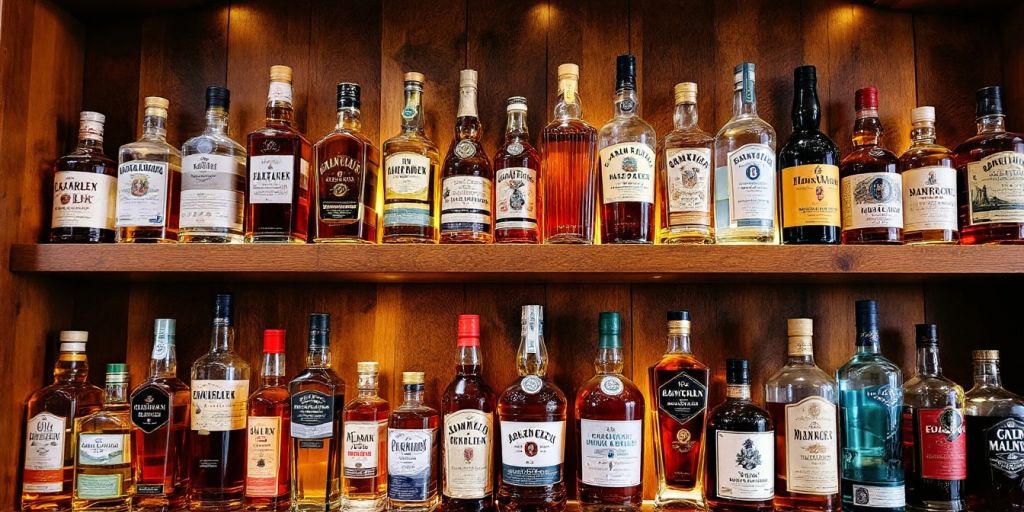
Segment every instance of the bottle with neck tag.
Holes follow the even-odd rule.
[[[471,243],[484,244],[493,242],[493,174],[490,162],[480,141],[482,126],[477,113],[477,95],[478,73],[471,69],[465,69],[460,72],[459,104],[454,137],[444,161],[441,182],[440,243]]]
[[[539,194],[541,178],[541,165],[540,156],[530,142],[526,119],[527,111],[526,97],[517,96],[507,99],[507,127],[504,143],[494,158],[495,181],[494,185],[495,243],[524,243],[535,244],[541,241],[541,227],[538,221],[542,216],[542,199]]]

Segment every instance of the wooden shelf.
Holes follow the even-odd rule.
[[[80,278],[110,278],[142,281],[176,279],[272,280],[410,282],[603,282],[734,281],[769,280],[791,282],[863,282],[875,280],[921,281],[939,278],[963,278],[1024,276],[1024,247],[1000,246],[899,247],[835,246],[542,246],[503,245],[479,246],[261,245],[178,246],[174,245],[79,245],[25,244],[12,246],[10,269],[18,273],[57,274]]]

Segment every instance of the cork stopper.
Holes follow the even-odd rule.
[[[81,361],[85,360],[86,343],[88,339],[88,331],[60,331],[60,351],[62,360]]]
[[[790,356],[808,356],[813,355],[813,346],[812,342],[813,330],[813,320],[806,318],[792,318],[787,320],[787,326],[789,339],[788,350]]]
[[[270,67],[270,77],[271,81],[280,82],[286,82],[290,83],[292,81],[293,71],[291,67],[282,65],[275,65]]]
[[[404,81],[409,82],[417,82],[422,83],[426,80],[423,74],[418,72],[408,72],[404,74]]]
[[[579,80],[579,65],[572,63],[564,63],[559,65],[557,69],[558,79],[561,80],[566,79]]]
[[[374,374],[378,373],[379,369],[379,363],[374,361],[357,362],[357,373],[362,374]]]
[[[911,116],[912,125],[916,126],[922,124],[934,124],[936,118],[935,113],[935,108],[932,106],[923,106],[912,109]]]
[[[403,385],[420,385],[424,384],[425,380],[425,372],[402,372],[402,381]]]
[[[169,106],[169,100],[161,97],[152,96],[144,98],[145,112],[145,116],[155,116],[165,118],[167,117],[167,110]]]
[[[60,342],[84,343],[88,341],[88,331],[60,331]]]
[[[977,350],[972,352],[972,356],[975,361],[999,361],[999,350]]]
[[[679,83],[674,86],[675,105],[686,104],[696,104],[697,88],[697,84],[692,82],[685,82],[683,83]]]
[[[476,88],[478,83],[478,74],[476,70],[469,69],[465,69],[460,71],[460,87],[469,87]]]

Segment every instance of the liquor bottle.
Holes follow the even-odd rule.
[[[522,337],[517,353],[517,368],[519,376],[499,397],[497,407],[501,438],[500,445],[502,465],[496,502],[501,512],[556,512],[566,510],[566,496],[564,458],[567,402],[564,393],[546,377],[548,358],[543,338],[543,308],[538,305],[527,305],[522,308]]]
[[[658,486],[654,504],[659,510],[701,511],[706,509],[703,491],[706,411],[709,376],[709,368],[693,356],[690,345],[691,325],[689,311],[669,311],[668,316],[668,331],[666,352],[657,363],[649,369],[649,394],[656,399],[656,407],[652,407],[651,422],[654,438],[654,452]]]
[[[390,414],[388,426],[388,510],[426,512],[435,510],[438,502],[437,485],[438,469],[437,458],[439,419],[438,411],[423,404],[424,386],[424,372],[402,372],[402,383],[404,394],[402,404]]]
[[[103,140],[105,116],[97,112],[83,111],[80,115],[80,122],[77,146],[72,152],[58,159],[54,165],[51,223],[49,237],[50,243],[84,243],[115,242],[114,220],[117,184],[117,165],[103,152]]]
[[[880,352],[876,301],[864,300],[856,303],[857,350],[853,357],[836,371],[839,389],[840,429],[842,453],[841,474],[843,511],[886,510],[896,512],[904,510],[905,503],[901,440],[902,374],[899,367],[888,360]]]
[[[73,484],[74,454],[73,444],[75,420],[99,409],[104,402],[104,390],[88,382],[88,363],[86,353],[87,331],[61,331],[60,336],[60,353],[54,368],[54,379],[52,384],[33,393],[27,401],[25,415],[27,419],[21,501],[21,510],[27,512],[61,510],[71,509]]]
[[[916,324],[917,373],[904,384],[903,429],[904,466],[906,475],[907,509],[922,512],[966,510],[964,487],[967,471],[966,443],[964,409],[964,393],[961,387],[942,375],[939,360],[937,330],[934,324]]]
[[[960,215],[961,239],[962,244],[1009,243],[1024,243],[1024,136],[1006,131],[1005,119],[1000,86],[991,86],[977,90],[976,97],[977,134],[955,148],[955,163],[958,174],[958,202]]]
[[[136,141],[120,147],[117,176],[116,217],[117,241],[124,243],[173,243],[177,241],[179,218],[179,195],[181,187],[181,152],[166,141],[166,128],[169,100],[159,97],[146,97],[142,136]]]
[[[437,186],[439,162],[439,154],[436,144],[425,135],[422,100],[425,77],[419,72],[408,72],[404,77],[405,105],[402,111],[402,127],[400,133],[384,142],[384,174],[383,181],[384,193],[382,242],[387,243],[437,243],[439,235]]]
[[[842,243],[847,244],[901,244],[903,239],[902,176],[898,173],[899,159],[891,152],[880,145],[883,130],[878,113],[878,90],[874,86],[856,90],[855,101],[857,116],[853,131],[853,150],[843,157],[840,165],[842,209]]]
[[[188,434],[189,428],[190,388],[178,378],[175,344],[175,331],[176,323],[174,319],[156,319],[154,325],[154,339],[148,378],[132,391],[130,399],[134,449],[136,453],[135,468],[135,492],[132,502],[132,510],[142,512],[161,512],[167,510],[183,510],[187,505],[189,482],[189,463]]]
[[[72,510],[78,511],[99,510],[114,512],[130,512],[134,483],[132,437],[128,398],[129,382],[127,365],[122,363],[106,364],[106,384],[104,405],[101,409],[75,420],[75,473]]]
[[[530,143],[526,119],[527,107],[525,98],[517,96],[507,99],[507,125],[505,141],[494,158],[495,181],[494,186],[495,243],[541,243],[542,237],[538,220],[542,217],[542,198],[538,196],[541,163],[539,154]]]
[[[990,511],[1021,512],[1024,508],[1024,399],[1002,387],[999,366],[999,352],[994,350],[973,351],[974,369],[974,385],[966,394],[965,412],[966,416],[968,467],[966,484],[968,511]]]
[[[755,64],[745,61],[734,68],[733,114],[731,119],[720,129],[715,138],[715,176],[714,183],[716,244],[777,244],[779,240],[775,151],[776,135],[774,129],[757,115],[755,88]]]
[[[840,510],[839,456],[837,412],[838,391],[835,381],[815,364],[813,353],[813,320],[804,318],[788,319],[788,362],[770,377],[766,384],[766,406],[775,424],[775,510],[780,512],[803,511],[816,511],[831,512]]]
[[[441,509],[446,512],[492,511],[494,507],[493,484],[494,420],[495,396],[489,385],[483,379],[479,349],[480,341],[480,321],[478,315],[459,315],[458,320],[456,376],[446,389],[442,398],[443,434],[441,457],[443,470]]]
[[[660,141],[657,152],[662,205],[661,214],[660,244],[714,244],[714,229],[712,223],[712,184],[711,163],[714,138],[698,126],[697,93],[697,84],[690,82],[676,84],[674,88],[675,110],[673,117],[674,129]]]
[[[247,443],[246,424],[250,377],[250,367],[245,360],[232,350],[236,336],[233,320],[233,295],[220,293],[215,300],[213,326],[210,351],[196,360],[191,369],[192,392],[189,442],[191,447],[190,468],[190,510],[194,512],[241,510],[244,495]]]
[[[782,205],[782,242],[789,244],[836,244],[840,243],[841,219],[839,175],[839,149],[833,140],[820,130],[821,110],[816,88],[817,79],[815,66],[805,65],[794,69],[794,97],[792,107],[793,133],[778,153]]]
[[[582,107],[578,91],[579,69],[577,64],[566,63],[558,66],[558,98],[555,106],[552,121],[542,130],[540,146],[543,182],[543,234],[545,243],[592,244],[594,240],[595,190],[598,178],[596,151],[596,130],[582,119]]]
[[[270,70],[270,82],[266,112],[266,126],[247,135],[248,193],[246,197],[245,234],[247,242],[306,243],[309,226],[310,204],[310,188],[309,163],[312,158],[311,144],[294,126],[294,113],[292,103],[292,69],[287,66],[272,66]]]
[[[336,242],[377,243],[377,213],[376,209],[378,172],[380,161],[379,151],[361,131],[360,107],[361,103],[360,85],[353,83],[338,83],[337,88],[337,108],[338,120],[335,129],[314,145],[316,175],[314,193],[315,201],[314,242]]]
[[[489,160],[479,139],[482,128],[477,115],[477,71],[465,68],[460,73],[460,96],[454,139],[444,160],[441,186],[440,243],[490,243],[492,239],[492,202],[493,175]]]
[[[182,148],[182,174],[180,208],[179,243],[199,242],[210,243],[241,243],[244,239],[243,222],[244,198],[246,187],[246,149],[228,135],[228,114],[230,106],[230,91],[224,87],[212,86],[206,89],[206,112],[207,126],[203,133],[186,141]]]
[[[387,504],[387,425],[390,408],[389,403],[378,395],[378,380],[379,362],[358,362],[357,366],[358,380],[358,396],[344,408],[343,422],[343,447],[344,451],[342,480],[343,500],[343,509],[347,511],[383,511]]]
[[[904,242],[910,244],[956,244],[959,239],[957,223],[957,184],[956,171],[953,167],[954,154],[948,149],[935,143],[935,108],[930,106],[914,108],[911,113],[913,128],[911,132],[911,145],[900,157],[900,173],[902,177],[902,191],[904,226]]]
[[[602,243],[633,243],[650,244],[654,242],[655,179],[655,147],[657,140],[655,130],[638,115],[639,103],[636,87],[636,57],[630,54],[618,56],[616,62],[616,88],[613,118],[602,127],[598,135],[602,206],[601,213]]]
[[[708,418],[706,436],[710,440],[706,454],[706,474],[705,478],[708,510],[712,512],[739,511],[762,511],[769,512],[773,510],[774,482],[773,476],[775,443],[772,419],[768,413],[751,401],[749,364],[747,360],[729,359],[726,365],[726,400],[711,410]]]
[[[342,499],[341,487],[342,449],[338,442],[342,432],[342,414],[345,402],[345,383],[331,367],[330,334],[330,315],[326,313],[315,313],[310,315],[308,349],[306,369],[289,384],[291,395],[292,492],[292,511],[311,511],[340,510]]]
[[[584,384],[576,395],[575,412],[580,451],[577,461],[577,494],[581,510],[606,511],[639,511],[642,505],[643,427],[645,400],[639,388],[621,373],[624,367],[620,334],[620,317],[618,312],[601,312],[599,318],[599,333],[598,354],[594,364],[596,375]]]
[[[286,378],[285,343],[285,330],[267,329],[263,333],[263,356],[259,387],[248,397],[247,413],[246,467],[244,504],[247,511],[287,511],[290,507],[290,476],[289,439],[287,435],[290,423],[289,393]]]

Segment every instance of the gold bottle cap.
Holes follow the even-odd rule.
[[[977,350],[972,352],[973,359],[976,361],[999,361],[999,350]]]
[[[579,80],[579,65],[572,63],[563,63],[558,66],[557,70],[558,78],[559,80],[568,79]]]
[[[378,373],[379,369],[379,363],[374,361],[365,361],[357,363],[357,373],[363,374],[370,373]]]
[[[402,372],[402,383],[408,385],[424,384],[425,380],[425,372]]]
[[[682,82],[684,83],[679,83],[674,86],[674,92],[675,104],[696,103],[697,89],[698,91],[697,84],[692,82]]]
[[[270,67],[270,77],[271,81],[290,82],[292,81],[293,71],[291,67],[282,65],[275,65]]]
[[[806,318],[792,318],[787,320],[788,336],[789,336],[788,351],[790,356],[808,356],[813,355],[813,346],[812,342],[813,330],[813,320]]]
[[[460,71],[460,87],[471,87],[476,88],[478,83],[478,74],[476,70],[469,69],[465,69]]]
[[[169,106],[169,100],[161,97],[149,96],[144,99],[145,111],[145,116],[154,116],[166,118],[167,116],[167,110]]]
[[[88,331],[60,331],[60,341],[63,342],[84,343],[88,341]]]
[[[424,74],[417,72],[408,72],[404,74],[404,81],[411,81],[423,83],[425,80]]]

